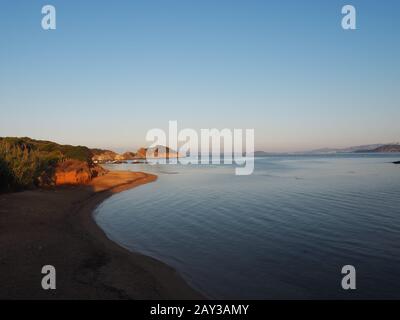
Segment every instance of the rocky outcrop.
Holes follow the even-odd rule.
[[[93,163],[124,163],[128,160],[144,160],[148,158],[165,158],[167,159],[180,157],[179,153],[167,147],[163,146],[158,146],[150,148],[142,148],[138,149],[136,153],[134,152],[126,152],[122,154],[118,154],[112,151],[96,149],[91,149],[94,155],[92,159]]]
[[[53,177],[54,185],[71,185],[86,184],[90,182],[92,178],[103,175],[108,171],[99,166],[89,166],[88,163],[76,160],[67,160],[62,162],[61,162],[56,166]]]
[[[141,148],[136,152],[135,159],[146,159],[146,155],[147,149],[143,148]]]
[[[163,158],[167,159],[172,158],[178,158],[179,156],[178,152],[175,151],[167,147],[163,146],[157,146],[155,147],[146,149],[146,158]]]
[[[135,160],[136,158],[136,153],[132,152],[126,152],[122,154],[123,159],[126,160]]]
[[[175,158],[180,157],[179,153],[173,150],[168,147],[162,146],[155,146],[157,147],[147,148],[140,148],[137,152],[134,159],[159,158]]]
[[[93,149],[91,150],[93,155],[92,160],[95,163],[100,163],[111,162],[118,159],[115,158],[120,155],[116,154],[118,153],[108,150],[97,149]]]

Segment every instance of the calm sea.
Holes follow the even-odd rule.
[[[234,176],[234,167],[218,165],[199,166],[126,164],[108,166],[113,169],[152,172],[159,176],[158,181],[113,196],[100,205],[95,213],[96,221],[111,239],[125,247],[156,258],[174,267],[191,285],[211,298],[236,299],[381,298],[400,298],[400,166],[390,162],[400,159],[400,155],[359,155],[269,157],[256,159],[254,175],[248,176]],[[341,288],[341,267],[350,264],[356,268],[356,291],[346,291]]]

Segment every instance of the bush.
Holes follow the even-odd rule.
[[[8,166],[7,162],[0,156],[0,191],[6,191],[11,189],[13,184],[14,184],[14,180],[13,175]]]
[[[39,182],[39,177],[46,173],[52,172],[59,162],[69,159],[74,159],[86,162],[90,167],[91,163],[91,153],[90,149],[81,146],[77,147],[62,145],[47,141],[40,141],[27,138],[0,138],[0,190],[4,191],[7,190],[12,191],[36,186]]]

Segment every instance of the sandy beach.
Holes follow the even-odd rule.
[[[113,194],[147,183],[155,181],[157,176],[139,172],[110,172],[104,176],[96,178],[87,186],[67,186],[48,189],[40,189],[16,193],[0,194],[0,299],[202,299],[201,295],[194,290],[170,267],[161,262],[138,253],[133,253],[121,247],[107,238],[103,231],[99,228],[92,217],[94,209],[103,201]],[[42,275],[41,270],[43,265],[54,265],[57,273],[57,290],[43,290],[41,286]]]

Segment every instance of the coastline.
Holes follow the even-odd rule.
[[[88,185],[80,186],[66,186],[49,189],[41,189],[0,195],[0,299],[205,299],[202,295],[189,286],[173,268],[151,257],[125,249],[109,239],[95,221],[93,215],[95,208],[111,195],[157,180],[157,176],[139,172],[111,171],[104,176],[96,178]],[[43,290],[41,286],[41,268],[47,264],[55,266],[57,274],[57,290]]]

